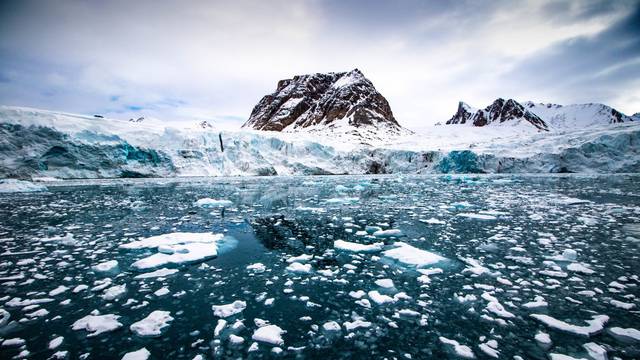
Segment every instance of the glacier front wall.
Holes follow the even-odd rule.
[[[289,142],[270,135],[242,132],[222,132],[224,151],[220,147],[219,133],[211,131],[190,132],[167,128],[151,140],[137,141],[133,138],[110,133],[106,134],[88,130],[65,132],[47,126],[0,123],[0,178],[32,178],[36,177],[75,178],[273,175],[365,174],[416,173],[551,173],[568,172],[591,173],[621,173],[640,172],[640,126],[624,127],[619,131],[605,131],[593,133],[583,139],[573,139],[550,150],[543,147],[537,152],[530,144],[518,143],[509,151],[500,151],[466,149],[441,151],[437,150],[426,151],[363,147],[342,152],[331,146],[309,141]],[[528,151],[519,151],[518,146],[524,147]]]

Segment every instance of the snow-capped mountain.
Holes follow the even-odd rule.
[[[619,123],[633,121],[633,118],[622,113],[613,108],[603,104],[595,103],[567,105],[536,103],[528,101],[523,104],[528,110],[534,113],[544,120],[550,126],[555,129],[580,128],[589,126]]]
[[[508,124],[517,125],[521,123],[528,123],[540,130],[548,131],[548,125],[539,116],[525,108],[523,105],[512,99],[505,100],[500,97],[484,109],[477,110],[463,102],[459,102],[458,109],[455,115],[445,123],[448,125],[457,124],[470,124],[478,127],[495,124],[510,123]]]
[[[349,134],[364,139],[383,139],[387,137],[410,133],[398,124],[386,99],[376,90],[374,86],[357,68],[349,72],[302,75],[279,81],[275,92],[263,97],[253,110],[243,128],[266,131],[295,132],[303,131],[324,134]]]
[[[597,103],[566,105],[535,103],[528,101],[521,104],[512,99],[506,100],[499,98],[486,108],[478,110],[463,102],[459,102],[458,109],[451,119],[446,122],[447,125],[458,124],[466,124],[476,126],[482,126],[494,124],[508,124],[512,125],[529,124],[540,130],[557,130],[578,129],[586,127],[619,123],[634,121],[634,117],[626,115],[606,105]]]

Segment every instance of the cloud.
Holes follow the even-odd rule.
[[[638,53],[629,41],[640,33],[627,20],[638,7],[638,1],[416,1],[372,1],[338,0],[221,2],[215,1],[117,1],[101,2],[73,0],[50,2],[30,1],[0,2],[0,103],[86,113],[112,113],[122,117],[145,115],[173,121],[217,120],[230,126],[239,126],[262,96],[274,90],[278,80],[305,73],[361,69],[390,102],[398,121],[412,128],[448,119],[461,98],[479,107],[499,96],[548,101],[610,101],[628,112],[637,105],[623,88],[637,89],[627,74],[636,74]],[[605,49],[591,60],[578,61],[583,50],[592,56],[598,47]],[[613,55],[622,50],[624,61]],[[616,81],[623,85],[618,89],[612,86]]]

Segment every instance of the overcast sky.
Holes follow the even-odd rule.
[[[398,121],[409,128],[417,128],[449,119],[461,99],[476,107],[484,107],[497,97],[560,103],[603,102],[629,114],[640,111],[640,1],[460,1],[344,1],[159,1],[12,1],[0,0],[0,104],[32,107],[88,114],[98,113],[123,118],[142,115],[173,121],[207,119],[226,127],[240,127],[262,96],[274,91],[278,80],[299,74],[360,69],[388,100]]]

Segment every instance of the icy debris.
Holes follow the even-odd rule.
[[[170,293],[170,291],[167,286],[163,287],[162,287],[154,292],[154,295],[157,297],[161,297],[166,295]]]
[[[382,238],[395,237],[401,237],[403,234],[401,230],[397,229],[389,229],[387,230],[379,230],[375,231],[372,235],[376,237]]]
[[[48,295],[51,296],[56,296],[65,292],[69,289],[68,287],[61,285],[56,288],[50,291]]]
[[[130,326],[130,330],[142,337],[153,337],[160,336],[162,332],[162,329],[168,327],[170,322],[174,320],[169,311],[155,310],[149,314],[146,318],[134,323]]]
[[[486,214],[470,213],[457,213],[456,216],[480,220],[495,220],[498,218],[495,216]]]
[[[607,329],[608,333],[620,341],[625,342],[640,342],[640,330],[633,328],[629,328],[614,327]]]
[[[40,192],[48,190],[46,186],[39,184],[32,183],[32,182],[13,179],[0,179],[0,193],[8,193],[31,192]]]
[[[377,252],[382,250],[385,244],[380,242],[379,243],[375,243],[367,245],[352,242],[348,242],[343,240],[335,240],[334,243],[334,248],[338,250],[350,252]]]
[[[397,300],[387,295],[381,294],[377,291],[373,290],[374,291],[369,291],[368,294],[369,298],[374,302],[379,305],[383,305],[389,303],[393,303]]]
[[[262,273],[266,271],[266,268],[264,264],[260,263],[255,263],[247,266],[246,269],[251,271],[255,273]]]
[[[594,270],[591,269],[585,265],[580,263],[572,263],[568,265],[567,266],[567,270],[580,273],[587,275],[590,275],[594,273]]]
[[[204,208],[225,207],[232,206],[233,202],[229,200],[220,199],[204,198],[196,201],[196,205]]]
[[[593,342],[591,342],[583,344],[583,348],[586,350],[589,357],[594,360],[608,360],[607,352],[605,348],[600,345]]]
[[[109,288],[105,290],[102,296],[103,299],[107,301],[111,301],[123,295],[126,291],[126,286],[127,285],[124,284],[120,285],[116,285]]]
[[[547,350],[551,347],[552,343],[552,341],[549,334],[542,332],[538,332],[534,337],[536,341],[543,349]]]
[[[313,255],[307,254],[302,254],[298,256],[293,256],[286,259],[287,263],[299,262],[301,263],[309,261],[313,259]]]
[[[594,315],[591,320],[587,320],[588,326],[579,326],[568,323],[543,314],[530,314],[531,317],[541,322],[547,326],[554,329],[566,332],[589,337],[600,332],[604,329],[604,325],[609,321],[609,317],[605,315]]]
[[[371,327],[372,323],[367,321],[364,321],[360,319],[357,319],[351,322],[347,321],[343,323],[343,325],[347,331],[351,331],[360,328],[367,328]]]
[[[324,332],[331,333],[339,332],[341,331],[341,327],[337,322],[333,321],[328,321],[322,325],[322,328]]]
[[[464,258],[460,257],[460,260],[464,262],[468,266],[461,272],[463,273],[470,272],[473,274],[478,276],[486,273],[491,274],[491,271],[487,268],[482,265],[479,261],[471,258]]]
[[[366,294],[367,293],[362,290],[359,290],[355,291],[351,291],[349,292],[349,296],[356,299],[359,299],[366,295]]]
[[[56,349],[58,347],[63,343],[64,339],[64,337],[62,336],[58,336],[50,341],[48,345],[48,348],[52,350]]]
[[[468,359],[474,359],[475,356],[471,348],[465,345],[462,345],[457,341],[443,337],[439,337],[440,342],[447,346],[452,350],[454,354],[460,357]]]
[[[174,274],[178,272],[179,272],[179,269],[174,269],[162,268],[151,272],[140,274],[135,276],[134,279],[145,279],[162,277],[166,277]]]
[[[441,225],[446,224],[446,222],[432,217],[433,218],[425,219],[419,219],[420,222],[433,225]]]
[[[150,356],[151,355],[149,351],[145,348],[142,348],[136,351],[126,353],[122,358],[122,360],[147,360]]]
[[[118,266],[118,261],[116,260],[111,260],[109,261],[103,262],[96,265],[92,266],[92,269],[95,271],[102,272],[106,272],[110,271],[114,269]]]
[[[551,200],[552,203],[559,205],[572,205],[585,204],[590,203],[590,201],[576,198],[568,197],[559,197]]]
[[[302,264],[298,262],[294,262],[292,263],[286,267],[286,270],[295,273],[310,273],[312,270],[312,266],[309,264]]]
[[[617,300],[614,299],[610,301],[610,304],[619,308],[625,309],[626,310],[630,310],[634,308],[636,304],[632,303],[624,302]]]
[[[325,202],[329,204],[354,204],[360,201],[361,200],[357,197],[345,197],[341,198],[334,198],[326,199]]]
[[[584,358],[577,358],[570,356],[562,354],[554,353],[549,353],[549,359],[552,360],[588,360]]]
[[[4,339],[1,344],[2,347],[18,347],[23,346],[26,342],[24,339],[20,338],[11,338],[9,339]]]
[[[217,256],[218,250],[217,244],[225,237],[221,234],[201,233],[169,233],[140,240],[120,245],[120,248],[129,249],[157,248],[159,252],[155,254],[139,260],[133,263],[132,267],[139,269],[145,269],[154,268],[169,264],[175,264],[195,262],[211,258]]]
[[[265,325],[255,330],[252,336],[253,340],[266,343],[273,345],[280,346],[284,345],[284,341],[281,336],[286,332],[276,325]]]
[[[394,288],[394,284],[392,280],[390,279],[377,279],[379,280],[375,280],[375,284],[383,288]]]
[[[514,314],[506,310],[503,305],[499,302],[497,298],[486,292],[482,294],[482,298],[489,302],[485,308],[489,311],[500,317],[505,318],[514,318],[515,316]]]
[[[213,305],[212,308],[214,315],[215,316],[223,318],[229,317],[237,314],[243,311],[246,307],[246,301],[237,300],[232,303],[224,305]]]
[[[495,358],[499,358],[499,351],[497,350],[498,344],[496,340],[490,340],[486,342],[479,345],[478,346],[484,353],[490,357]]]
[[[97,311],[93,311],[91,315],[88,315],[74,322],[72,326],[72,330],[85,330],[90,333],[86,337],[91,337],[96,336],[102,333],[112,331],[120,328],[123,324],[117,321],[120,317],[120,316],[112,314],[98,315]]]
[[[229,337],[229,341],[231,344],[238,345],[244,343],[245,339],[241,337],[234,334],[230,334]]]
[[[541,296],[535,296],[534,301],[528,302],[523,304],[522,306],[529,309],[533,309],[538,308],[545,307],[549,306],[545,299]]]
[[[403,242],[395,242],[393,245],[394,249],[387,250],[382,253],[385,257],[395,260],[405,265],[418,267],[422,267],[435,264],[446,259],[434,253],[419,249]]]

